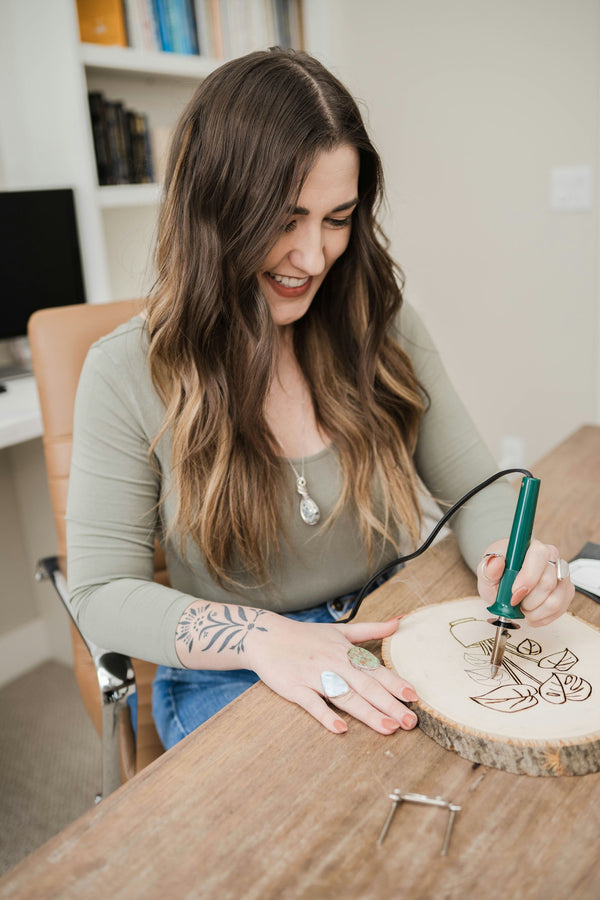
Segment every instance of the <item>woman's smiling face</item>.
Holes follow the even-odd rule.
[[[305,314],[330,268],[347,248],[351,231],[352,213],[358,202],[359,157],[355,147],[345,144],[331,151],[321,152],[305,180],[297,204],[284,231],[270,251],[257,275],[260,286],[267,300],[273,320],[277,326],[284,327],[292,324]]]

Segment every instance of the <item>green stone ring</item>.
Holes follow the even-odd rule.
[[[356,646],[351,646],[347,652],[348,658],[352,666],[358,669],[369,671],[379,668],[380,662],[374,654],[362,647]]]

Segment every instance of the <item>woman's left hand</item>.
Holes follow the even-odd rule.
[[[545,544],[537,540],[532,540],[527,552],[521,569],[515,579],[513,586],[511,604],[515,606],[519,603],[529,625],[537,627],[549,624],[565,612],[574,596],[575,590],[570,578],[558,579],[558,563],[560,556],[558,549],[553,545]],[[492,605],[496,597],[498,584],[503,574],[505,561],[504,557],[509,541],[505,539],[490,544],[477,568],[478,586],[479,592],[487,607]]]

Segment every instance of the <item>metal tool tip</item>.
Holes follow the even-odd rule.
[[[497,675],[499,670],[499,666],[491,664],[491,677],[492,679],[496,678]]]

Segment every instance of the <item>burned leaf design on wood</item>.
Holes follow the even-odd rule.
[[[508,684],[496,688],[479,697],[471,697],[472,700],[485,707],[502,712],[512,713],[533,707],[538,704],[537,692],[535,688],[527,685]]]
[[[569,701],[582,701],[588,698],[592,691],[592,685],[584,679],[574,674],[567,674],[564,676],[557,675],[563,684],[566,698]]]
[[[563,651],[556,652],[546,656],[539,660],[538,664],[540,668],[551,668],[561,672],[569,671],[579,660],[577,656],[566,647]]]
[[[564,678],[564,683],[567,700],[576,701],[582,701],[587,699],[592,693],[592,684],[581,677],[574,674],[567,674]]]
[[[517,652],[524,656],[530,656],[539,655],[542,651],[542,647],[538,642],[528,638],[521,641],[517,647]]]
[[[582,701],[586,699],[590,696],[592,689],[591,684],[587,681],[579,676],[572,674],[561,675],[556,672],[540,687],[540,695],[549,702],[556,704],[566,703],[569,700],[578,701]]]
[[[555,672],[550,678],[540,686],[539,692],[541,697],[549,703],[558,704],[566,703],[566,696],[563,684]]]
[[[465,673],[473,682],[493,688],[484,694],[470,699],[482,706],[502,712],[518,712],[535,707],[540,698],[557,707],[569,701],[585,701],[592,693],[592,684],[580,676],[568,672],[580,659],[568,648],[542,656],[543,648],[539,642],[531,638],[525,638],[517,645],[508,642],[502,668],[492,680],[489,668],[493,642],[490,638],[474,642],[478,627],[488,624],[474,618],[465,618],[449,623],[452,636],[462,645],[469,648],[463,655],[466,664]],[[534,673],[540,669],[555,670],[543,683]],[[521,665],[517,665],[517,659],[522,660]],[[531,664],[535,669],[529,671]]]

